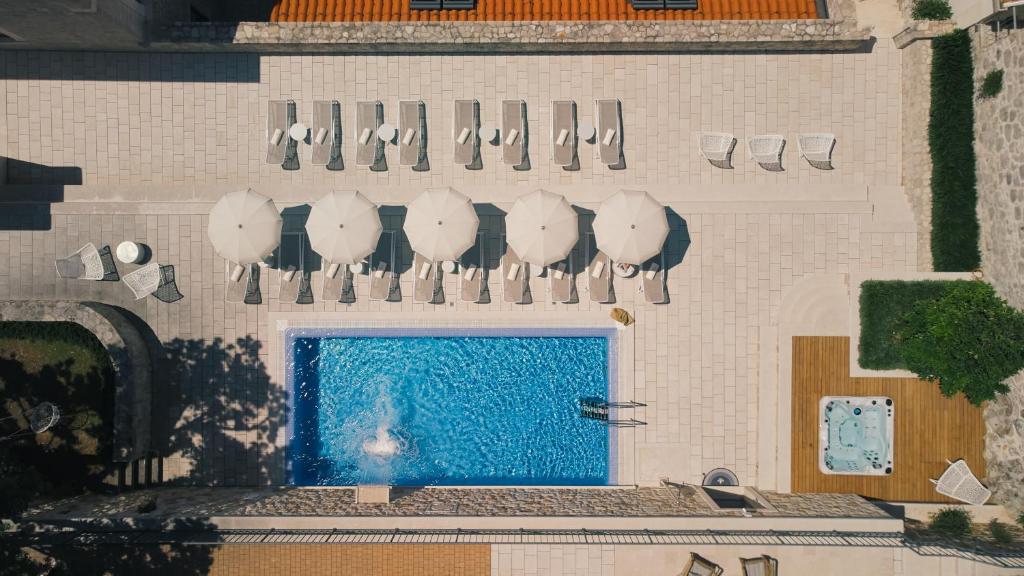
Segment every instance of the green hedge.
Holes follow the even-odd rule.
[[[973,104],[974,88],[970,37],[964,29],[933,39],[933,55],[931,81],[931,106],[929,124],[929,145],[932,162],[932,219],[931,246],[934,268],[938,271],[968,271],[980,266],[979,227],[976,210],[977,200],[975,166],[973,118]]]
[[[896,335],[901,321],[908,311],[919,301],[934,299],[942,295],[950,283],[949,281],[867,281],[861,284],[860,305],[861,328],[859,346],[859,363],[863,368],[880,370],[905,369]]]

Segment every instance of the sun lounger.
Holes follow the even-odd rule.
[[[351,270],[347,265],[328,262],[324,261],[323,266],[324,284],[323,282],[322,298],[326,301],[333,301],[351,303],[355,301],[354,279],[354,275]]]
[[[819,133],[817,134],[799,134],[797,140],[799,155],[807,160],[812,167],[822,170],[832,170],[831,155],[836,143],[836,139],[834,134],[826,133]]]
[[[752,137],[748,142],[748,146],[750,157],[756,161],[763,169],[770,171],[782,171],[782,155],[785,144],[785,140],[783,136],[777,135],[760,135]]]
[[[665,274],[664,257],[663,253],[645,262],[640,270],[641,288],[647,302],[653,304],[662,304],[667,303],[666,280]]]
[[[100,252],[93,243],[87,243],[72,255],[55,261],[56,274],[59,278],[90,280],[103,280],[108,273]],[[111,259],[111,266],[114,266]]]
[[[278,252],[278,262],[282,266],[281,287],[278,300],[287,303],[308,304],[313,302],[310,277],[305,265],[306,239],[304,234],[292,234],[286,233],[282,235],[282,240]]]
[[[136,299],[141,299],[155,292],[160,285],[161,280],[160,265],[153,262],[124,275],[122,279],[125,285],[129,287]]]
[[[502,157],[505,164],[516,166],[522,165],[526,161],[527,143],[527,120],[526,103],[522,100],[505,100],[502,104]]]
[[[235,303],[258,304],[262,301],[259,283],[260,268],[256,263],[244,266],[231,262],[226,262],[226,301]]]
[[[327,165],[332,159],[335,141],[335,130],[340,114],[340,103],[336,101],[314,101],[313,106],[313,114],[310,134],[311,138],[312,156],[311,161],[312,165]]]
[[[592,234],[588,234],[588,260],[587,273],[588,289],[591,301],[599,303],[614,303],[615,299],[612,283],[612,262],[606,254],[596,249],[596,245]]]
[[[288,143],[290,138],[288,133],[290,126],[288,120],[288,112],[289,106],[295,107],[293,101],[270,101],[268,109],[268,117],[266,138],[268,143],[268,150],[266,163],[279,165],[283,164]]]
[[[991,491],[984,487],[970,469],[966,462],[962,459],[955,462],[946,462],[950,465],[938,480],[929,479],[936,487],[936,491],[941,494],[969,504],[979,506],[985,504],[991,496]]]
[[[478,234],[477,242],[470,250],[465,253],[460,261],[461,266],[459,271],[460,283],[460,299],[465,302],[484,303],[486,294],[487,270],[484,264],[484,238],[483,234]]]
[[[504,301],[509,303],[524,304],[529,303],[527,298],[529,287],[529,264],[524,262],[520,258],[506,243],[506,248],[501,260],[503,295]]]
[[[732,157],[737,141],[733,134],[725,133],[706,132],[698,134],[698,145],[701,156],[708,160],[713,166],[723,169],[732,169]]]
[[[740,560],[744,576],[777,576],[778,572],[778,563],[776,559],[766,555],[759,556],[761,557],[747,559],[741,558]]]
[[[573,164],[577,156],[577,128],[576,105],[574,101],[552,101],[552,123],[551,127],[552,149],[552,159],[556,165],[565,167]]]
[[[621,104],[618,99],[603,99],[596,101],[595,107],[596,109],[595,116],[597,120],[596,133],[600,159],[603,164],[610,166],[618,166],[622,164],[623,157],[622,134]]]
[[[719,566],[695,553],[691,553],[690,559],[680,576],[719,576],[723,573],[723,569]]]
[[[439,264],[426,258],[415,252],[414,257],[413,270],[415,274],[414,283],[414,301],[422,303],[439,304],[444,302],[442,279],[442,274]]]
[[[370,299],[380,301],[401,301],[401,296],[397,273],[394,269],[395,263],[395,244],[393,231],[385,231],[381,234],[376,250],[371,257],[370,280]]]
[[[384,112],[382,103],[378,101],[364,101],[357,103],[356,122],[356,131],[355,136],[357,140],[356,165],[361,166],[374,166],[384,157],[384,144],[377,136],[377,130],[384,122]]]
[[[420,165],[426,158],[427,131],[426,122],[426,108],[423,101],[400,101],[399,106],[399,129],[398,133],[400,156],[400,165],[413,166]]]
[[[551,294],[552,301],[558,303],[569,303],[574,301],[574,282],[575,278],[572,258],[571,256],[564,260],[556,263],[548,267],[547,272]]]
[[[454,107],[453,136],[454,140],[454,163],[460,165],[471,165],[478,159],[480,146],[478,132],[480,124],[479,102],[475,100],[455,100]]]

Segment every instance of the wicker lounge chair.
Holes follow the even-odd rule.
[[[59,278],[90,280],[103,280],[108,273],[100,252],[93,243],[87,243],[72,255],[55,261],[56,274]]]
[[[588,265],[586,270],[588,283],[588,289],[591,301],[599,303],[615,303],[615,297],[613,288],[612,263],[608,255],[598,250],[592,234],[588,234]]]
[[[564,260],[549,266],[547,271],[552,301],[558,303],[571,303],[576,300],[575,287],[575,277],[573,263],[573,258],[570,256]]]
[[[384,231],[381,235],[376,249],[371,258],[369,299],[380,301],[401,301],[401,296],[397,273],[394,268],[396,260],[394,236],[395,231]]]
[[[282,165],[284,161],[287,148],[290,138],[288,133],[290,126],[288,119],[289,106],[294,110],[294,101],[270,101],[268,109],[268,118],[266,135],[268,146],[268,151],[265,163],[271,164]]]
[[[596,135],[600,159],[603,164],[613,168],[622,166],[623,162],[622,129],[621,102],[617,99],[605,99],[595,101],[595,116],[597,120],[597,130]]]
[[[679,576],[719,576],[724,572],[721,567],[697,554],[691,553],[689,561],[684,569]]]
[[[479,137],[480,115],[479,104],[477,100],[455,100],[454,105],[453,137],[454,143],[454,164],[469,166],[474,164],[479,159],[480,147]]]
[[[991,491],[981,484],[964,460],[960,459],[955,462],[946,461],[950,465],[938,480],[929,479],[936,487],[936,491],[941,494],[966,503],[979,506],[985,504],[991,496]]]
[[[653,304],[663,304],[668,302],[667,296],[664,258],[664,254],[662,253],[657,256],[649,260],[642,266],[640,271],[641,283],[641,289],[647,302]]]
[[[159,264],[153,262],[124,275],[122,279],[125,285],[127,285],[134,295],[136,299],[141,299],[157,291],[160,285],[162,277]]]
[[[776,559],[766,555],[755,558],[741,559],[740,560],[744,576],[777,576],[777,572],[778,563]]]
[[[725,169],[732,169],[732,157],[737,141],[733,134],[729,133],[706,132],[698,134],[698,145],[701,156],[708,160],[710,164],[718,168]]]
[[[501,259],[501,267],[503,291],[503,298],[505,302],[519,304],[527,304],[531,302],[529,295],[529,264],[523,261],[504,241],[505,249]]]
[[[564,167],[572,166],[577,160],[577,126],[576,105],[574,101],[568,100],[552,102],[552,122],[551,127],[552,159],[556,165]]]
[[[438,263],[430,260],[415,252],[413,265],[414,279],[414,302],[437,304],[444,302],[442,275]]]
[[[313,106],[313,115],[311,127],[311,143],[312,151],[311,164],[316,165],[327,165],[332,161],[335,153],[335,142],[338,138],[335,132],[340,123],[340,103],[336,101],[314,101]]]
[[[175,281],[174,266],[170,265],[160,265],[159,269],[160,275],[160,281],[156,290],[152,295],[157,299],[165,303],[169,303],[181,300],[184,296],[178,289]]]
[[[526,161],[528,139],[526,102],[522,100],[505,100],[502,104],[502,157],[504,163],[515,167],[522,166]]]
[[[782,163],[782,155],[785,145],[785,140],[783,136],[779,135],[759,135],[751,138],[748,142],[748,148],[750,156],[753,159],[765,170],[778,172],[783,170]]]
[[[424,102],[420,101],[400,101],[399,106],[399,128],[398,132],[400,165],[418,167],[426,161],[427,143],[426,108]]]
[[[833,134],[825,133],[818,133],[816,134],[799,134],[797,140],[799,155],[807,160],[812,167],[822,170],[832,170],[831,156],[837,140]]]
[[[478,234],[477,242],[470,250],[465,253],[460,261],[460,299],[465,302],[484,303],[489,302],[489,294],[487,288],[487,269],[484,265],[484,238],[483,234]]]
[[[384,157],[384,143],[377,136],[377,130],[384,122],[384,112],[382,103],[378,101],[365,101],[357,103],[355,136],[357,140],[356,166],[368,166],[372,168],[378,166]]]

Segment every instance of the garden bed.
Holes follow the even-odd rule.
[[[859,363],[862,368],[877,370],[905,369],[896,335],[897,327],[906,313],[919,301],[937,298],[955,281],[934,280],[922,281],[889,281],[869,280],[861,284],[860,301],[860,318]]]

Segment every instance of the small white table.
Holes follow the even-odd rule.
[[[446,260],[442,262],[441,267],[443,271],[448,274],[454,274],[457,269],[456,262],[451,260]]]
[[[347,267],[349,271],[354,275],[360,275],[364,273],[365,266],[365,262],[359,262],[354,264],[348,264]]]
[[[592,123],[586,122],[582,122],[578,127],[578,137],[582,140],[586,141],[590,141],[596,135],[596,130]]]
[[[386,143],[392,142],[397,134],[397,128],[390,124],[384,123],[379,126],[377,133],[377,137]]]
[[[630,264],[616,263],[612,265],[612,270],[614,274],[620,277],[627,278],[633,276],[637,271],[638,267],[634,265]]]
[[[531,264],[530,269],[531,275],[534,277],[541,277],[544,275],[546,268],[545,266],[539,266]]]
[[[498,132],[497,128],[492,125],[485,125],[480,128],[479,133],[480,140],[483,142],[491,143],[495,141],[497,137]]]
[[[143,258],[144,252],[141,245],[132,241],[124,241],[119,244],[116,249],[116,255],[119,261],[123,263],[140,263],[141,259]]]
[[[299,122],[292,125],[289,130],[289,135],[293,140],[300,141],[304,141],[308,135],[309,129],[305,124]]]

